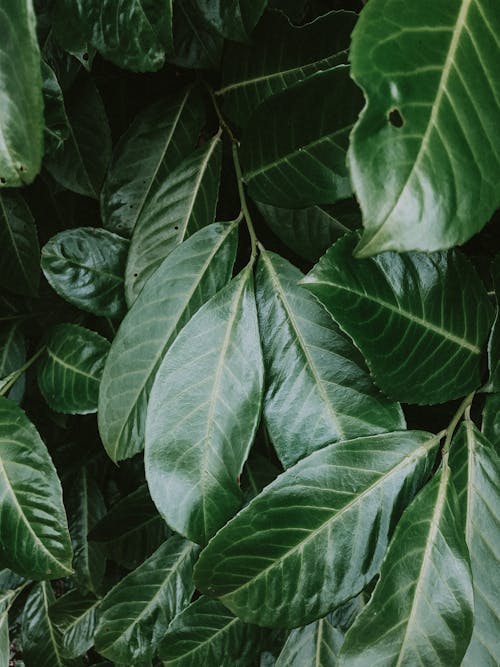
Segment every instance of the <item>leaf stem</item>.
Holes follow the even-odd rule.
[[[12,387],[19,379],[22,375],[41,355],[45,351],[46,347],[44,344],[23,366],[9,374],[5,379],[7,381],[2,386],[0,383],[0,396],[5,396]]]
[[[258,241],[253,224],[253,222],[249,211],[243,184],[243,181],[241,167],[239,159],[237,143],[232,142],[232,150],[233,160],[237,182],[241,208],[249,233],[251,242],[251,260],[255,259],[257,252],[257,245]]]
[[[225,130],[229,137],[233,145],[236,144],[238,145],[239,143],[231,128],[226,120],[223,115],[217,102],[213,89],[207,84],[205,84],[210,96],[211,100],[219,121],[221,127]]]
[[[465,413],[470,414],[470,407],[475,395],[475,391],[466,396],[462,401],[449,424],[446,430],[446,436],[442,451],[442,461],[447,463],[450,446],[455,431],[460,420]]]

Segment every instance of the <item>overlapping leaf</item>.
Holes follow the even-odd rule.
[[[197,0],[174,0],[173,12],[174,54],[167,60],[181,67],[196,69],[211,69],[218,68],[221,59],[224,42],[223,38],[205,21],[199,9]]]
[[[203,17],[212,28],[223,37],[235,41],[247,41],[260,18],[267,4],[267,0],[230,0],[230,3],[225,0],[197,0],[197,6]]]
[[[39,266],[39,247],[35,224],[29,208],[22,197],[16,192],[3,192],[0,196],[0,244],[2,251],[0,258],[0,285],[15,293],[25,295],[37,295],[40,271]]]
[[[10,374],[23,366],[26,357],[25,340],[19,324],[14,323],[0,330],[0,381]],[[20,403],[24,394],[25,386],[25,376],[23,374],[10,390],[6,396],[11,400]]]
[[[353,234],[344,237],[331,248],[303,281],[304,286],[313,292],[362,351],[379,387],[390,396],[408,403],[441,403],[464,395],[479,386],[482,349],[488,334],[492,311],[486,291],[473,267],[464,255],[457,251],[428,254],[414,253],[384,253],[373,258],[358,260],[352,255],[358,236]]]
[[[486,390],[496,392],[500,391],[500,255],[497,255],[492,264],[492,274],[497,300],[497,310],[494,324],[490,336],[488,347],[488,355],[490,375]]]
[[[297,628],[290,633],[276,663],[276,667],[302,667],[306,665],[313,667],[338,667],[338,656],[343,640],[343,633],[331,623],[331,617],[327,616],[312,623],[302,628]]]
[[[50,583],[44,580],[33,588],[24,606],[22,617],[22,635],[23,661],[26,667],[71,667],[61,654],[61,636],[59,630],[54,626],[50,617],[49,610],[55,599]]]
[[[101,601],[90,595],[83,595],[78,590],[74,589],[57,599],[50,607],[49,613],[51,622],[57,630],[61,654],[66,658],[76,658],[87,652],[93,645],[97,610]]]

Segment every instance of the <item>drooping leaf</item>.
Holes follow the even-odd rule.
[[[175,0],[173,9],[174,53],[168,61],[181,67],[196,69],[213,69],[218,68],[221,59],[224,42],[223,38],[212,29],[204,20],[197,5],[197,0]]]
[[[350,196],[352,192],[346,164],[346,155],[349,134],[362,106],[362,95],[349,77],[349,68],[344,64],[324,72],[319,72],[266,99],[251,116],[241,141],[241,158],[243,174],[250,195],[256,200],[284,208],[298,208],[319,204],[330,204]]]
[[[481,429],[485,436],[494,446],[497,452],[500,452],[500,393],[495,393],[486,396],[485,405],[484,405]]]
[[[199,550],[197,546],[177,536],[172,536],[141,566],[121,580],[105,597],[100,608],[100,617],[95,637],[96,648],[99,653],[117,662],[129,665],[135,661],[151,659],[170,622],[188,603],[194,590],[192,579],[192,569]]]
[[[239,508],[243,499],[238,479],[253,441],[259,420],[263,387],[263,369],[251,266],[243,271],[199,310],[181,332],[166,355],[157,373],[148,405],[145,442],[145,458],[146,476],[153,501],[168,524],[177,532],[200,544],[205,543]]]
[[[216,0],[196,0],[196,4],[203,17],[212,28],[219,34],[228,40],[247,42],[252,32],[259,20],[267,4],[267,0]]]
[[[84,227],[62,231],[51,239],[42,249],[41,264],[45,277],[56,292],[70,303],[92,314],[114,318],[123,315],[126,311],[124,292],[124,275],[129,242],[121,237],[101,228]]]
[[[471,641],[462,663],[463,667],[475,667],[479,665],[494,666],[498,660],[500,629],[500,583],[494,574],[500,561],[500,460],[492,445],[476,428],[471,421],[466,420],[460,427],[453,440],[450,457],[450,465],[457,490],[465,536],[470,555],[474,595],[474,627]]]
[[[46,352],[38,368],[38,384],[40,391],[51,409],[66,414],[85,414],[95,412],[97,408],[99,386],[110,344],[107,340],[95,332],[77,325],[64,323],[53,328],[47,341]]]
[[[61,654],[61,634],[50,618],[49,609],[55,599],[50,583],[46,581],[42,581],[33,588],[24,606],[22,617],[22,636],[23,660],[26,667],[71,667]]]
[[[303,285],[314,293],[344,330],[350,335],[363,353],[378,386],[390,396],[404,402],[425,404],[440,403],[465,395],[480,385],[480,365],[483,345],[488,334],[492,311],[486,291],[473,267],[464,255],[457,251],[430,253],[384,253],[373,258],[355,259],[352,254],[357,241],[357,234],[344,236],[329,250],[303,281]]]
[[[329,615],[306,626],[292,630],[276,663],[276,667],[302,667],[306,665],[310,667],[338,667],[338,656],[343,639],[343,633],[331,623],[331,619]]]
[[[2,250],[0,257],[0,286],[5,288],[17,294],[32,296],[37,294],[40,274],[39,265],[39,247],[36,228],[33,218],[29,209],[23,198],[18,193],[5,191],[0,194],[0,246]]]
[[[497,255],[493,261],[491,270],[497,301],[497,310],[495,319],[488,343],[488,356],[490,376],[486,388],[487,391],[500,392],[500,255]]]
[[[32,0],[4,0],[0,14],[0,32],[2,36],[0,48],[0,145],[0,187],[17,187],[32,182],[40,170],[43,152],[43,131],[44,127],[40,52],[36,35],[36,20]]]
[[[165,667],[197,667],[201,665],[223,667],[242,667],[249,664],[259,649],[260,629],[244,623],[232,614],[219,602],[202,596],[183,610],[172,622],[160,645],[159,654]]]
[[[139,114],[117,144],[101,194],[101,211],[104,227],[123,235],[130,236],[154,185],[163,182],[177,165],[195,148],[199,132],[204,121],[204,112],[200,90],[196,87],[191,87],[170,99],[160,101],[147,108]]]
[[[460,524],[460,511],[450,470],[447,465],[429,482],[405,511],[397,527],[382,565],[379,581],[369,603],[357,618],[347,634],[341,650],[340,664],[344,667],[364,667],[368,664],[382,664],[388,667],[415,664],[441,666],[460,665],[471,636],[473,621],[473,595],[468,552]]]
[[[125,275],[125,291],[128,304],[131,306],[147,281],[165,258],[173,249],[196,231],[214,222],[219,188],[222,148],[219,133],[213,139],[182,161],[180,165],[170,173],[167,179],[154,185],[137,221],[131,240]]]
[[[262,250],[257,273],[257,300],[262,344],[266,370],[266,392],[264,402],[264,417],[267,429],[282,464],[286,467],[323,446],[341,440],[406,428],[400,405],[386,399],[374,385],[361,355],[351,342],[340,330],[316,299],[297,284],[302,276],[301,272],[280,256]]]
[[[98,417],[100,435],[107,452],[115,462],[132,456],[143,448],[146,411],[150,390],[160,363],[177,334],[198,308],[214,294],[230,279],[236,251],[237,233],[234,225],[217,223],[199,231],[176,249],[167,257],[143,290],[122,323],[107,358],[100,389]]]
[[[291,24],[286,16],[279,12],[270,12],[265,15],[252,35],[251,45],[238,44],[229,42],[225,51],[223,63],[223,86],[216,92],[224,98],[224,111],[230,119],[241,127],[245,126],[252,111],[266,98],[320,70],[326,70],[346,61],[351,32],[357,18],[355,13],[341,11],[327,13],[311,23],[298,27]]]
[[[26,355],[25,340],[19,324],[15,323],[3,327],[0,331],[0,380],[4,378],[14,371],[22,367],[26,359]],[[20,403],[23,397],[25,389],[25,375],[23,374],[10,390],[6,396],[11,400]]]
[[[352,134],[349,161],[353,185],[363,212],[365,232],[357,248],[358,256],[367,256],[387,250],[404,251],[412,250],[433,251],[461,244],[481,229],[500,203],[498,184],[500,177],[500,138],[496,129],[500,91],[500,80],[496,73],[500,13],[490,0],[453,0],[436,6],[428,1],[417,2],[408,12],[398,0],[375,0],[366,6],[354,31],[350,56],[353,78],[365,92],[367,104]]]
[[[72,555],[70,538],[63,506],[61,486],[51,459],[38,433],[23,411],[13,402],[0,396],[0,560],[3,565],[30,579],[44,579],[70,575]]]
[[[65,658],[76,658],[84,654],[93,646],[97,612],[101,601],[91,595],[84,595],[75,588],[58,599],[49,607],[50,621],[57,630],[61,653]]]
[[[439,437],[428,433],[402,431],[336,443],[315,452],[282,474],[222,529],[216,535],[202,553],[195,569],[195,583],[201,592],[217,597],[243,620],[273,627],[296,627],[315,620],[359,593],[378,571],[395,521],[431,472]]]

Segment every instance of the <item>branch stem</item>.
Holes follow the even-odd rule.
[[[470,407],[475,395],[475,391],[466,396],[462,401],[449,424],[446,430],[446,436],[442,451],[443,462],[447,463],[451,442],[456,429],[460,420],[466,413],[470,415]]]

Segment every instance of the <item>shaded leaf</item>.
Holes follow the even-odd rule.
[[[54,155],[68,138],[70,134],[70,128],[68,118],[66,112],[63,93],[55,72],[45,61],[42,61],[41,66],[43,81],[42,89],[43,93],[45,126],[44,131],[44,155]]]
[[[302,667],[306,665],[313,667],[338,667],[338,656],[343,639],[343,633],[331,623],[331,618],[327,616],[304,627],[292,630],[276,663],[276,667]]]
[[[3,327],[0,331],[0,379],[3,379],[11,373],[22,367],[26,360],[26,353],[25,340],[19,324],[14,323]],[[10,390],[6,396],[11,400],[20,403],[23,397],[25,389],[25,375],[23,374]]]
[[[57,627],[53,625],[49,613],[49,607],[55,602],[54,594],[49,582],[43,581],[33,588],[24,606],[22,618],[22,636],[23,660],[26,667],[69,667],[69,663],[62,657],[60,644],[61,637]]]
[[[196,0],[196,4],[203,17],[212,28],[219,34],[228,40],[247,42],[252,32],[259,20],[267,4],[267,0],[220,0]]]
[[[500,392],[486,396],[481,429],[486,437],[494,446],[498,453],[500,450]]]
[[[211,69],[218,68],[222,54],[224,40],[204,21],[197,5],[197,0],[175,0],[173,20],[174,32],[174,54],[167,60],[179,66],[194,69]]]
[[[260,455],[251,452],[249,458],[245,464],[241,478],[241,485],[244,496],[246,502],[248,502],[257,495],[280,474],[281,470],[272,462]]]
[[[497,309],[495,319],[488,343],[488,356],[490,376],[485,390],[495,392],[500,392],[500,255],[497,255],[493,261],[491,270],[496,296],[496,303]]]
[[[51,623],[56,627],[58,632],[61,652],[65,658],[75,658],[84,654],[93,646],[97,611],[101,601],[90,595],[83,595],[77,590],[71,590],[53,603],[50,607],[49,613]]]
[[[14,595],[10,593],[5,596],[0,597],[0,664],[7,666],[9,665],[11,652],[10,651],[9,626],[9,621],[8,617],[9,605],[10,600]]]

